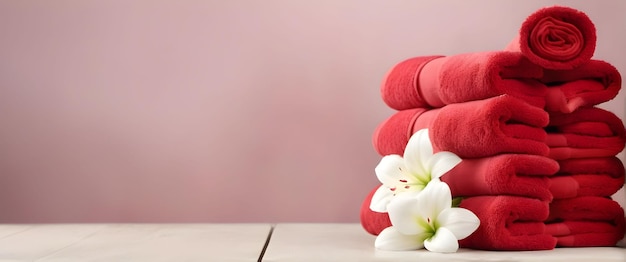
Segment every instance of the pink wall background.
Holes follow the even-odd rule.
[[[0,223],[29,222],[357,222],[362,197],[377,184],[373,170],[380,158],[371,147],[371,136],[376,125],[392,113],[379,98],[379,85],[385,72],[400,60],[419,55],[445,54],[502,49],[513,38],[525,17],[544,5],[564,4],[587,12],[598,28],[597,59],[605,59],[626,73],[626,0],[600,1],[366,1],[360,0],[288,1],[160,1],[7,0],[0,3]],[[626,96],[623,91],[617,99],[602,105],[624,118]]]

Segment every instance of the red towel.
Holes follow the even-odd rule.
[[[581,107],[587,107],[597,105],[615,98],[621,88],[622,79],[620,74],[615,67],[606,62],[597,60],[592,60],[572,70],[545,70],[544,75],[541,81],[548,85],[546,97],[546,110],[566,113],[570,113]]]
[[[557,238],[557,246],[562,247],[580,247],[603,246],[615,246],[617,242],[623,237],[623,224],[618,225],[608,222],[586,221],[566,221],[546,224],[546,232]],[[622,235],[618,234],[622,231]]]
[[[573,158],[586,158],[615,156],[623,150],[626,143],[626,131],[620,118],[611,112],[600,108],[592,107],[580,109],[568,114],[560,113],[554,113],[550,114],[550,122],[547,128],[548,132],[546,143],[550,148],[550,157],[559,160]]]
[[[550,212],[549,216],[546,220],[546,222],[556,222],[568,220],[581,221],[598,221],[611,222],[617,225],[624,223],[624,212],[618,203],[610,198],[597,196],[584,196],[568,199],[555,199],[550,204]]]
[[[381,95],[385,103],[392,108],[399,110],[421,107],[428,107],[428,105],[421,96],[418,90],[419,88],[419,79],[420,73],[425,64],[443,56],[422,56],[408,59],[397,64],[390,70],[384,78],[381,88]]]
[[[431,141],[435,152],[440,151],[450,151],[462,158],[475,158],[491,156],[501,153],[513,153],[543,155],[548,155],[549,149],[545,143],[546,134],[544,128],[548,122],[548,114],[541,109],[530,105],[519,99],[506,95],[481,100],[447,105],[443,108],[429,110],[423,109],[411,109],[397,112],[378,126],[373,137],[374,147],[380,155],[397,154],[402,155],[405,147],[411,135],[421,129],[428,128]]]
[[[548,215],[549,210],[547,202],[530,198],[500,195],[502,196],[480,196],[463,199],[460,206],[473,212],[480,220],[480,227],[472,234],[459,242],[461,247],[490,250],[510,250],[514,251],[535,250],[546,250],[553,249],[556,244],[556,240],[552,235],[545,233],[545,225],[543,222]]]
[[[411,58],[397,64],[388,72],[381,87],[381,95],[386,104],[393,109],[402,110],[416,108],[426,108],[441,107],[448,104],[484,99],[504,94],[508,94],[522,99],[533,105],[544,107],[547,90],[546,86],[538,80],[543,76],[542,68],[529,62],[521,53],[499,51],[491,52],[461,54],[447,57],[437,56],[428,56]]]
[[[532,62],[545,68],[558,69],[571,69],[577,67],[591,59],[594,53],[596,44],[596,30],[594,24],[585,13],[568,7],[554,6],[540,9],[526,18],[521,27],[518,35],[506,48],[506,50],[513,51],[520,51]]]
[[[571,198],[581,196],[603,196],[607,197],[613,195],[623,186],[625,177],[625,171],[623,163],[617,157],[607,157],[605,158],[592,158],[568,159],[559,161],[560,171],[554,176],[550,177],[550,190],[555,199]]]
[[[363,228],[369,233],[373,235],[378,235],[383,230],[388,227],[392,225],[390,221],[389,217],[387,213],[381,213],[370,210],[370,206],[371,200],[374,194],[379,187],[377,186],[367,195],[363,202],[361,206],[360,213],[360,221]]]
[[[546,224],[561,223],[550,227],[549,233],[559,237],[559,245],[566,246],[613,246],[624,236],[626,223],[623,210],[617,202],[606,197],[590,196],[586,196],[568,199],[554,200],[550,205],[550,212],[549,216],[546,220]],[[607,226],[600,223],[605,223],[613,227],[612,231],[606,230]]]
[[[483,158],[469,159],[465,159],[441,178],[441,180],[448,184],[454,197],[461,196],[500,195],[512,195],[537,198],[541,200],[548,201],[552,200],[552,194],[549,189],[549,183],[548,176],[555,174],[559,169],[558,163],[550,158],[535,155],[517,154],[501,154],[495,156]]]

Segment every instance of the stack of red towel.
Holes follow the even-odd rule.
[[[612,113],[594,106],[615,98],[621,86],[621,77],[617,70],[607,62],[591,59],[595,49],[595,26],[583,12],[565,7],[555,6],[538,10],[526,19],[517,38],[503,51],[462,54],[451,56],[427,56],[408,59],[394,66],[386,76],[381,90],[383,101],[397,112],[380,124],[374,135],[374,147],[380,155],[402,154],[410,136],[421,129],[427,128],[435,151],[451,151],[464,160],[441,179],[449,185],[454,196],[464,197],[461,206],[472,211],[479,217],[481,224],[477,231],[460,242],[462,247],[492,250],[532,250],[551,249],[558,246],[612,246],[624,236],[624,210],[610,198],[624,183],[624,167],[616,155],[625,147],[626,135],[622,121]],[[361,223],[367,231],[376,235],[391,224],[386,214],[370,211],[369,204],[375,188],[365,200],[361,209]]]

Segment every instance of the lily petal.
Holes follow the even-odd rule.
[[[461,239],[465,238],[470,235],[478,228],[480,224],[480,220],[475,214],[468,210],[463,208],[450,208],[442,211],[439,215],[437,219],[440,226],[446,228],[453,233],[456,239]]]
[[[370,203],[370,209],[373,211],[382,213],[386,213],[387,211],[387,206],[394,196],[394,193],[389,188],[384,185],[381,185],[375,192],[372,197]]]
[[[437,180],[432,180],[420,194],[419,197],[421,198],[417,202],[416,210],[418,210],[423,218],[436,219],[442,211],[451,207],[452,201],[451,192],[449,186],[444,182]]]
[[[451,231],[444,227],[440,227],[432,237],[424,241],[424,245],[427,250],[434,252],[447,253],[456,252],[459,247],[458,241],[454,235]]]
[[[383,157],[375,169],[376,176],[380,182],[386,185],[394,185],[398,184],[400,179],[405,179],[405,176],[402,170],[406,168],[402,157],[398,155],[388,155]]]
[[[397,230],[403,234],[410,235],[423,234],[427,229],[421,227],[416,221],[416,219],[421,211],[419,208],[418,201],[420,195],[408,194],[403,194],[401,195],[396,195],[394,199],[387,205],[387,210],[391,223]]]
[[[380,250],[399,251],[415,250],[420,249],[424,247],[424,236],[416,235],[405,235],[397,231],[395,227],[392,226],[387,228],[380,232],[375,241],[375,247]]]
[[[427,160],[432,157],[433,153],[432,145],[428,136],[428,129],[421,129],[411,136],[406,146],[403,157],[406,166],[412,174],[427,174],[426,165]]]
[[[434,180],[434,178],[439,178],[446,173],[452,169],[463,160],[455,154],[447,151],[443,151],[437,153],[433,155],[433,157],[429,159],[427,168],[431,171],[431,176]]]

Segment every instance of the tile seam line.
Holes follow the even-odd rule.
[[[35,262],[44,260],[47,258],[51,257],[56,254],[61,252],[62,251],[75,245],[80,242],[93,236],[105,229],[105,228],[111,226],[107,224],[101,224],[101,227],[99,228],[93,232],[80,238],[75,241],[55,250],[38,258],[32,261]]]
[[[269,231],[266,239],[262,249],[259,255],[257,262],[262,262],[263,260],[263,258],[271,240],[273,232],[276,226],[275,224],[272,224]]]

